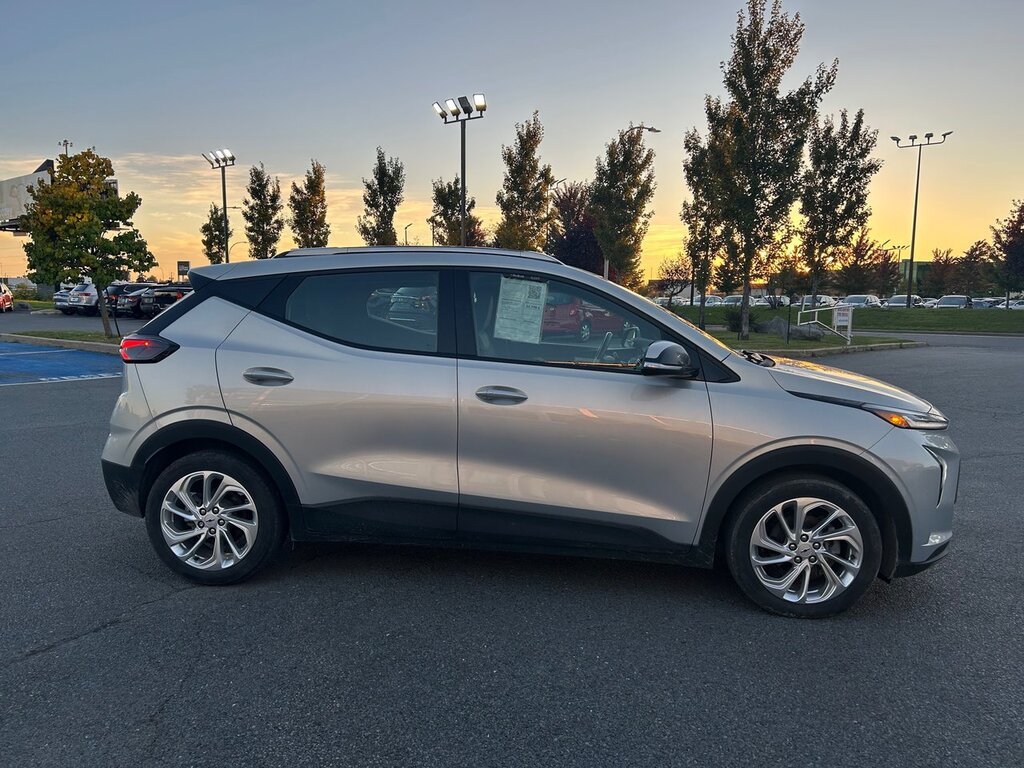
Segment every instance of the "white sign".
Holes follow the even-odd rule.
[[[849,336],[852,332],[852,320],[853,306],[845,305],[838,305],[833,310],[833,328],[838,331],[842,327],[845,331],[845,335]]]
[[[494,330],[494,337],[514,341],[538,344],[541,338],[544,311],[547,297],[548,285],[544,282],[507,277],[503,276],[501,280]]]
[[[49,173],[45,171],[36,173],[4,180],[0,180],[0,222],[17,219],[25,214],[27,205],[31,202],[31,197],[28,192],[29,185],[36,187],[43,183],[49,183]]]

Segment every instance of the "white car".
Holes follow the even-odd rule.
[[[837,306],[850,306],[858,308],[875,308],[883,306],[877,296],[871,295],[849,295],[842,300]]]

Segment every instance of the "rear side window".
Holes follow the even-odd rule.
[[[439,273],[435,271],[380,271],[312,275],[303,279],[288,296],[283,308],[283,319],[287,322],[341,343],[383,350],[434,353],[438,351]]]

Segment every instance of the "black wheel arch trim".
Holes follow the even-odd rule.
[[[862,499],[876,517],[883,540],[883,555],[879,575],[888,581],[896,575],[898,564],[909,562],[912,539],[910,514],[902,495],[888,476],[868,460],[850,452],[830,446],[793,446],[778,449],[752,459],[735,470],[715,494],[707,508],[695,549],[701,560],[709,564],[713,562],[719,547],[719,535],[734,503],[747,488],[772,475],[805,471],[809,475],[825,476],[848,487]]]

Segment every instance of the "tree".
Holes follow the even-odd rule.
[[[878,133],[865,127],[863,110],[858,111],[851,123],[846,110],[842,110],[838,127],[830,115],[820,122],[816,119],[811,123],[808,150],[808,165],[803,174],[800,206],[804,221],[801,234],[804,248],[804,261],[810,272],[812,305],[816,306],[818,284],[826,272],[838,249],[848,245],[856,232],[866,224],[871,212],[868,202],[868,185],[881,166],[881,161],[871,158],[876,142]]]
[[[970,296],[980,293],[989,293],[992,288],[990,265],[992,260],[992,246],[984,240],[978,240],[969,247],[957,260],[953,283],[956,291]]]
[[[211,204],[207,220],[201,227],[201,239],[204,256],[208,259],[211,264],[225,263],[225,250],[228,246],[232,232],[229,225],[225,235],[225,223],[224,210],[215,204]]]
[[[643,273],[640,264],[643,240],[654,212],[647,210],[656,188],[653,169],[654,151],[644,145],[644,130],[632,126],[618,132],[617,138],[606,145],[604,156],[596,159],[595,178],[591,188],[591,207],[595,222],[595,237],[610,267],[615,269],[622,284],[635,289],[642,280]]]
[[[1009,216],[1005,219],[999,220],[991,227],[994,248],[989,257],[993,276],[998,286],[1005,292],[1008,301],[1011,292],[1024,289],[1024,201],[1018,200],[1013,202]]]
[[[439,245],[457,246],[461,244],[461,193],[460,178],[457,174],[453,182],[446,182],[440,179],[432,181],[432,192],[433,206],[432,215],[426,220],[434,233],[435,242]],[[466,207],[467,211],[466,245],[476,247],[486,245],[486,235],[480,219],[473,213],[476,203],[474,198],[467,195]]]
[[[692,199],[683,204],[680,215],[687,231],[683,245],[693,268],[693,282],[700,294],[698,325],[702,330],[705,326],[706,300],[708,289],[715,272],[715,262],[720,256],[724,247],[724,234],[719,209],[715,206],[716,192],[716,181],[720,175],[719,170],[712,164],[723,155],[709,144],[714,139],[710,136],[706,145],[696,131],[689,131],[684,139],[684,148],[686,155],[683,165],[685,179],[691,191]]]
[[[871,238],[866,228],[858,232],[855,240],[844,248],[837,250],[836,261],[839,267],[832,273],[832,283],[842,293],[847,294],[866,293],[872,290],[879,291],[879,285],[889,287],[898,280],[898,269],[890,252],[879,247],[878,243]],[[896,266],[895,276],[891,271]]]
[[[939,297],[952,291],[958,266],[957,260],[952,254],[952,249],[941,249],[935,248],[932,253],[932,260],[930,268],[924,280],[924,294]],[[911,294],[915,291],[911,289]]]
[[[590,207],[590,186],[583,182],[572,182],[556,190],[551,197],[554,217],[546,245],[546,251],[564,263],[597,274],[603,274],[603,255],[594,232],[595,222]]]
[[[259,260],[274,257],[285,223],[282,213],[283,208],[279,179],[270,177],[261,163],[250,168],[250,179],[247,188],[247,197],[243,202],[242,214],[246,223],[245,230],[251,257]]]
[[[782,94],[781,82],[796,60],[804,28],[798,13],[791,18],[782,11],[780,0],[774,0],[768,17],[765,13],[765,0],[748,0],[746,11],[740,11],[732,41],[733,50],[730,59],[722,65],[728,101],[708,96],[704,102],[709,136],[707,144],[717,156],[712,164],[717,170],[713,204],[718,210],[718,218],[733,228],[736,240],[735,247],[728,249],[726,258],[737,260],[734,269],[742,276],[743,296],[741,308],[740,339],[749,338],[749,303],[751,274],[758,253],[771,245],[786,222],[801,190],[801,165],[808,129],[815,116],[818,103],[834,83],[838,62],[827,68],[823,65],[794,90]]]
[[[77,154],[60,156],[51,183],[28,188],[31,199],[20,225],[32,238],[24,246],[31,278],[34,282],[55,284],[64,281],[76,281],[84,277],[90,278],[98,291],[98,303],[105,336],[112,336],[104,293],[105,288],[114,280],[127,278],[130,272],[144,272],[156,266],[156,259],[131,221],[143,202],[136,193],[130,192],[122,197],[110,180],[114,173],[111,161],[89,149]]]
[[[741,270],[742,266],[738,257],[739,248],[734,238],[730,237],[723,238],[724,245],[721,260],[714,269],[714,283],[720,291],[726,294],[731,294],[744,286],[744,276]]]
[[[554,180],[550,165],[541,165],[538,151],[545,132],[538,113],[534,111],[531,121],[515,125],[516,137],[511,147],[503,145],[501,155],[506,167],[502,188],[496,195],[496,201],[502,215],[495,231],[494,243],[498,247],[519,250],[539,251],[544,247],[553,215],[551,211],[551,190]]]
[[[357,231],[367,245],[397,245],[397,233],[394,226],[394,219],[397,209],[404,199],[405,167],[398,158],[387,158],[382,148],[378,146],[376,152],[376,161],[370,179],[362,178],[365,189],[363,196],[364,212],[358,219]]]
[[[670,306],[673,298],[679,295],[690,286],[693,278],[693,265],[685,252],[680,252],[675,256],[662,262],[659,268],[658,277],[661,284],[661,294],[668,297]]]
[[[325,167],[313,158],[310,170],[306,172],[302,186],[292,182],[288,204],[291,214],[289,222],[298,248],[327,247],[330,235],[330,226],[327,222],[327,204],[325,186]]]
[[[791,301],[798,295],[805,294],[809,279],[809,272],[800,257],[800,252],[796,249],[789,249],[776,261],[772,264],[765,276],[766,284],[772,296],[787,296]]]

